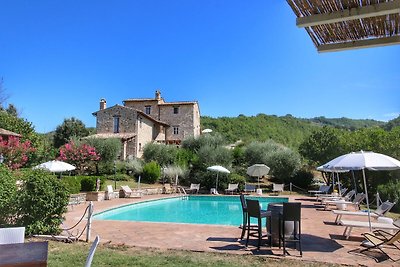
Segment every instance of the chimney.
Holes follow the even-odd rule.
[[[157,100],[161,100],[161,92],[158,90],[156,90],[155,95],[155,99]]]
[[[103,97],[100,101],[100,110],[106,109],[106,101]]]

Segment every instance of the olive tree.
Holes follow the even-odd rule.
[[[293,177],[300,168],[301,166],[301,162],[300,155],[296,152],[286,147],[271,140],[264,142],[253,142],[248,145],[245,151],[245,158],[248,165],[249,166],[260,163],[261,164],[265,164],[271,168],[270,172],[274,177],[276,179],[282,182],[290,181],[291,177]]]
[[[306,139],[302,142],[299,148],[299,152],[302,156],[310,161],[311,165],[316,166],[324,163],[342,154],[343,150],[341,147],[339,130],[326,126],[322,128],[315,131]]]

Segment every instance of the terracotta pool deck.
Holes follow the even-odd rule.
[[[251,254],[270,257],[282,257],[282,250],[277,247],[262,246],[260,250],[256,249],[254,239],[249,242],[248,248],[246,248],[243,241],[238,240],[242,231],[238,227],[165,223],[154,223],[93,220],[91,235],[93,240],[97,234],[101,237],[101,243],[122,244],[138,247],[211,252],[242,254]],[[302,260],[360,266],[400,266],[400,262],[394,262],[388,259],[377,263],[371,258],[347,253],[348,251],[358,248],[360,243],[363,239],[361,234],[368,229],[353,229],[351,236],[347,241],[343,236],[344,226],[334,225],[335,215],[330,211],[323,211],[314,206],[315,198],[296,195],[287,195],[291,201],[297,201],[302,203],[302,239],[303,257],[299,258],[299,252],[291,248],[287,251],[292,255],[285,257]],[[151,195],[136,199],[129,199],[125,198],[94,202],[94,209],[95,213],[119,206],[146,200],[168,197],[172,195]],[[66,225],[72,225],[79,220],[86,208],[86,204],[79,204],[68,211],[66,215]],[[400,251],[389,248],[385,250],[396,259],[400,258]],[[352,217],[356,220],[367,220],[366,218]],[[353,219],[349,215],[347,219]]]

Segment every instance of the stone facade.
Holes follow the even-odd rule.
[[[122,147],[121,152],[121,159],[125,159],[130,156],[137,157],[141,157],[143,153],[143,148],[147,143],[152,142],[171,144],[180,144],[183,139],[190,136],[200,136],[200,112],[197,102],[165,102],[159,91],[156,91],[155,98],[151,99],[130,99],[123,101],[124,106],[118,105],[107,108],[105,99],[100,99],[100,110],[94,113],[96,117],[96,134],[87,138],[117,138],[121,140]]]

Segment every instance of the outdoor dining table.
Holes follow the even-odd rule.
[[[48,246],[48,241],[44,242],[32,242],[24,243],[4,244],[0,245],[0,267],[14,267],[21,266],[34,267],[38,267],[47,266]]]
[[[279,221],[280,215],[282,214],[283,208],[283,204],[281,203],[269,203],[268,206],[267,210],[269,211],[271,215],[267,218],[267,224],[269,224],[270,233],[271,235],[272,245],[278,245],[279,241],[279,230],[280,226]]]

